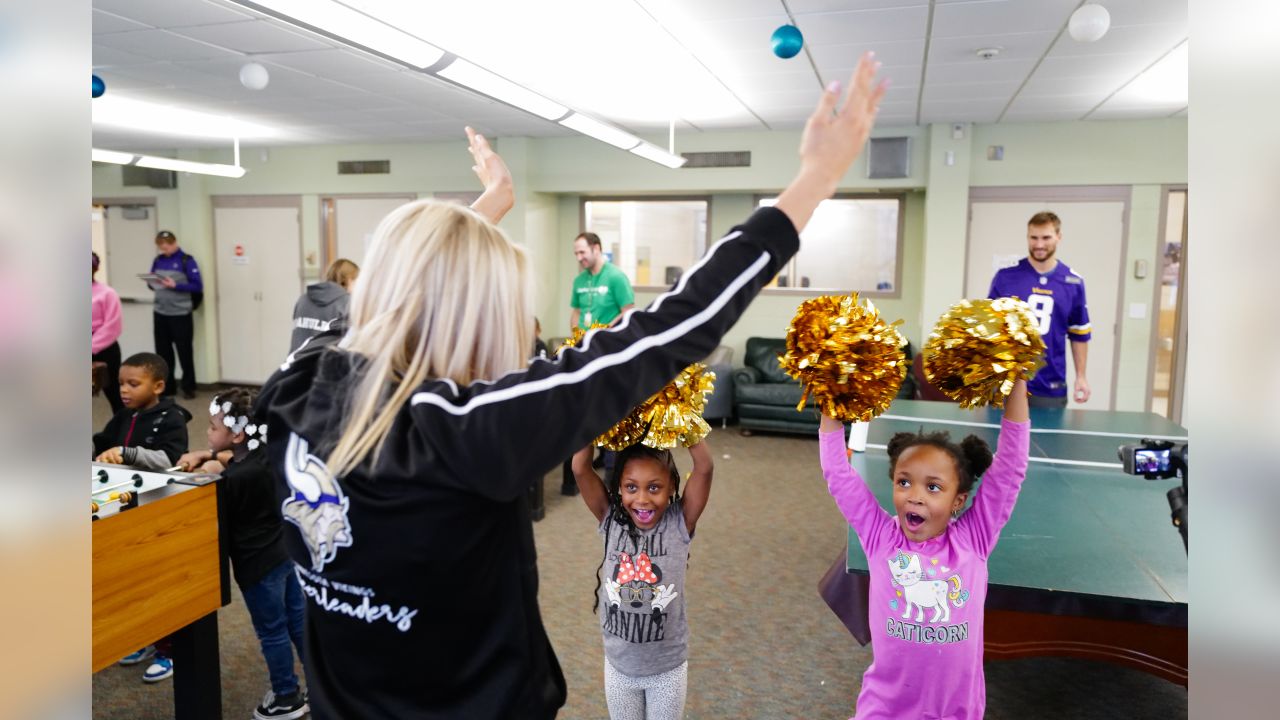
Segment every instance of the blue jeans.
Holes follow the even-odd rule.
[[[304,601],[300,585],[294,573],[292,561],[286,561],[271,571],[255,585],[241,588],[243,597],[260,644],[269,673],[273,692],[278,696],[288,695],[298,690],[299,684],[294,669],[294,657],[290,642],[297,651],[299,658],[303,655]]]

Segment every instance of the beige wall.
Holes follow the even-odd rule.
[[[1131,185],[1134,189],[1127,254],[1128,263],[1143,257],[1154,267],[1162,185],[1186,183],[1186,119],[965,126],[963,139],[953,139],[951,125],[877,129],[876,135],[912,137],[910,177],[891,181],[870,181],[860,160],[842,180],[841,191],[877,189],[907,191],[901,297],[874,301],[890,319],[903,318],[903,331],[917,348],[939,312],[960,297],[970,187],[1046,185]],[[710,225],[714,239],[751,214],[755,195],[784,188],[795,172],[798,131],[707,133],[677,138],[677,151],[750,150],[751,168],[670,170],[586,138],[500,138],[496,144],[512,168],[518,202],[501,226],[530,252],[538,277],[537,309],[546,337],[563,335],[568,324],[568,290],[576,270],[569,245],[579,229],[580,202],[583,195],[688,194],[711,196]],[[256,148],[242,155],[249,174],[238,180],[182,174],[177,191],[121,187],[118,166],[94,165],[94,196],[155,196],[159,225],[177,233],[183,246],[201,260],[212,292],[217,290],[212,260],[211,195],[300,194],[304,253],[320,248],[319,197],[331,194],[404,192],[422,196],[475,189],[469,158],[461,141],[444,143],[271,148],[265,159]],[[1144,319],[1123,321],[1118,396],[1120,409],[1141,409],[1145,398],[1152,312]],[[739,362],[747,336],[782,336],[801,296],[765,294],[753,305],[726,338]],[[216,303],[209,301],[197,328],[197,370],[201,379],[216,380]],[[391,174],[379,176],[338,176],[337,160],[391,159]],[[1140,281],[1127,274],[1121,303],[1150,302],[1155,273]],[[182,156],[226,163],[225,151],[190,151]],[[986,147],[1004,145],[1004,162],[986,161]],[[656,293],[640,293],[638,303],[647,303]],[[946,164],[946,151],[954,153],[953,164]],[[666,138],[650,138],[663,146]]]

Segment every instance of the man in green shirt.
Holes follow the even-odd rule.
[[[634,294],[629,280],[622,270],[606,261],[599,236],[591,232],[583,232],[574,240],[574,253],[582,272],[574,279],[571,300],[571,328],[579,327],[586,331],[596,324],[613,325],[620,321],[624,313],[634,309]]]

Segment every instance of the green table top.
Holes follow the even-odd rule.
[[[989,561],[990,598],[1004,594],[1019,603],[1053,602],[1056,596],[1068,596],[1087,604],[1112,603],[1167,607],[1184,613],[1187,600],[1187,557],[1177,530],[1171,523],[1166,492],[1181,481],[1171,480],[1150,481],[1122,473],[1116,453],[1117,446],[1147,437],[1186,437],[1185,429],[1153,414],[1047,409],[1032,409],[1031,464],[1016,506]],[[957,439],[972,432],[995,446],[998,424],[1001,412],[992,410],[965,411],[952,404],[897,400],[886,415],[871,422],[867,453],[855,453],[851,463],[868,482],[883,507],[892,513],[892,491],[884,445],[894,432],[945,428]],[[867,563],[855,534],[849,530],[848,572],[867,573]],[[1042,462],[1045,458],[1095,464],[1069,465]]]

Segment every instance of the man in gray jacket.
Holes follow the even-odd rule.
[[[148,285],[155,293],[153,332],[157,354],[167,363],[169,375],[165,391],[166,396],[173,396],[179,387],[175,376],[175,349],[182,371],[181,386],[184,398],[195,398],[196,382],[193,347],[194,334],[193,314],[203,297],[203,285],[197,261],[181,249],[174,234],[167,230],[160,230],[155,239],[157,253],[149,272],[158,279],[149,280]]]
[[[293,328],[290,346],[291,353],[313,336],[331,330],[345,330],[350,299],[349,292],[359,272],[358,266],[350,260],[340,258],[332,263],[326,271],[324,281],[310,285],[296,303],[293,313]]]

